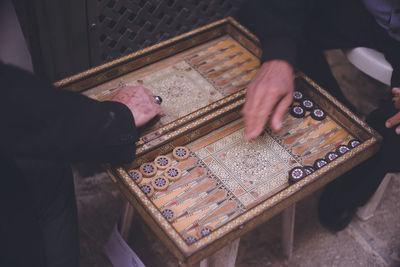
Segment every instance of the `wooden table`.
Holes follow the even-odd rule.
[[[326,184],[369,157],[379,148],[381,138],[377,133],[301,72],[296,72],[295,88],[315,105],[326,113],[326,118],[320,120],[310,116],[312,111],[307,111],[304,117],[297,118],[287,113],[281,131],[273,134],[268,128],[253,142],[249,143],[243,140],[244,125],[239,111],[245,100],[246,87],[259,69],[261,51],[257,38],[231,18],[227,18],[80,74],[56,83],[59,87],[80,92],[94,99],[107,100],[124,85],[142,85],[163,98],[163,105],[166,115],[146,129],[137,143],[136,160],[123,166],[109,166],[108,172],[129,202],[126,207],[121,230],[123,236],[127,236],[134,209],[177,258],[182,265],[192,265],[201,262],[201,266],[234,266],[240,237],[278,213],[283,213],[282,242],[285,254],[290,258],[292,251],[295,203]],[[152,177],[146,177],[137,183],[133,178],[132,173],[140,170],[140,165],[152,162],[159,155],[165,155],[183,175],[177,180],[170,178],[168,187],[146,196],[145,189],[152,188]],[[336,151],[340,145],[348,145],[351,140],[358,140],[360,144],[293,184],[288,181],[289,171],[296,167],[312,165],[319,159],[326,157],[327,153]],[[175,160],[171,152],[180,145],[188,148],[189,157],[182,161]],[[166,176],[166,171],[158,169],[156,175]]]

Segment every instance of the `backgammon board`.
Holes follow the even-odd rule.
[[[273,134],[267,127],[259,138],[247,143],[243,138],[244,124],[239,112],[245,100],[246,86],[259,69],[261,52],[257,38],[230,17],[170,40],[56,83],[59,87],[81,92],[89,97],[102,101],[108,99],[121,88],[127,85],[141,85],[162,97],[165,116],[142,131],[140,139],[137,143],[137,157],[134,162],[121,166],[109,166],[109,173],[127,198],[151,228],[182,263],[193,264],[222,247],[226,243],[240,236],[322,186],[369,157],[378,149],[381,139],[377,133],[300,71],[296,73],[294,101],[284,118],[282,130]]]

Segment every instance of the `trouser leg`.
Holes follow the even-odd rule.
[[[33,200],[36,210],[43,241],[47,266],[71,267],[79,265],[79,245],[77,215],[73,178],[72,172],[70,166],[62,163],[55,163],[43,161],[26,161],[19,160],[17,164],[26,179],[33,196]]]
[[[358,196],[360,200],[353,205],[358,207],[364,205],[374,193],[384,177],[386,173],[393,172],[400,172],[400,167],[398,153],[400,146],[400,137],[395,132],[393,128],[389,129],[385,127],[386,120],[398,112],[395,108],[390,100],[381,103],[379,108],[371,113],[367,118],[367,123],[375,129],[382,135],[383,139],[382,145],[380,151],[370,160],[370,164],[363,164],[367,172],[364,172],[366,179],[371,182],[364,184],[362,180],[359,176],[361,187],[361,194]]]
[[[2,185],[0,189],[0,266],[4,266],[23,267],[27,266],[38,267],[46,267],[46,259],[44,251],[44,243],[41,228],[38,220],[31,190],[15,165],[14,162],[3,159],[0,163],[2,172]]]

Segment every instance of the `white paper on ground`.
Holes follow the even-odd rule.
[[[135,253],[123,239],[120,234],[118,230],[117,224],[116,223],[107,243],[104,248],[105,253],[113,265],[115,267],[146,267]]]

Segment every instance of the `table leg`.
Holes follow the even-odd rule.
[[[234,267],[237,255],[240,239],[241,238],[238,238],[218,251],[212,255],[204,259],[200,262],[200,267]]]
[[[293,205],[285,209],[282,213],[281,235],[281,240],[283,253],[286,258],[291,259],[292,255],[293,247],[294,227],[295,217],[295,205],[297,204],[293,204]]]
[[[123,239],[126,240],[127,240],[130,231],[134,213],[134,209],[131,204],[127,201],[126,201],[123,214],[122,215],[120,223],[120,233]]]
[[[376,209],[380,202],[383,197],[385,191],[392,177],[392,174],[386,174],[386,175],[374,194],[368,202],[357,210],[357,215],[361,220],[365,221],[373,217]]]

